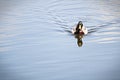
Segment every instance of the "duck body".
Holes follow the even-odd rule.
[[[87,35],[88,31],[87,28],[84,27],[82,23],[82,21],[79,21],[77,25],[72,29],[72,34],[79,35]]]

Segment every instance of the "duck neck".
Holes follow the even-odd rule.
[[[76,32],[73,34],[79,34],[80,30],[81,29],[76,29]]]

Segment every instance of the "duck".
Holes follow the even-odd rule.
[[[77,25],[72,29],[72,34],[77,35],[87,35],[88,33],[88,31],[86,27],[84,26],[83,25],[82,21],[79,21]]]

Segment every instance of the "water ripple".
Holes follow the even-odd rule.
[[[1,21],[0,33],[0,43],[1,47],[0,48],[1,49],[0,51],[3,51],[11,48],[13,47],[26,46],[23,44],[37,45],[43,44],[42,43],[38,41],[45,37],[38,38],[41,36],[44,36],[49,33],[44,33],[44,31],[50,32],[52,33],[59,32],[64,34],[67,33],[71,34],[71,28],[73,28],[76,24],[79,21],[83,21],[83,24],[88,28],[89,32],[89,33],[87,36],[89,40],[89,41],[86,42],[106,43],[110,42],[110,43],[119,41],[120,39],[119,35],[120,35],[119,29],[120,30],[119,25],[120,21],[118,15],[119,17],[119,10],[115,9],[113,12],[111,9],[114,9],[108,5],[104,4],[106,3],[101,3],[101,1],[76,1],[70,0],[72,1],[58,0],[53,0],[51,1],[46,3],[40,5],[35,5],[35,3],[33,8],[27,7],[26,6],[30,6],[32,4],[28,1],[27,5],[25,6],[24,7],[16,6],[13,10],[6,12],[8,11],[2,12],[0,14],[3,16]],[[42,24],[46,23],[44,24],[51,24],[55,26],[51,27],[50,28],[43,25]],[[54,30],[53,32],[49,30]],[[18,44],[19,44],[19,46],[15,46]],[[83,4],[87,4],[86,6]],[[40,3],[35,2],[38,4]],[[119,6],[118,4],[117,7]],[[40,27],[43,26],[45,27]],[[117,13],[117,17],[116,15]]]
[[[48,11],[47,10],[50,21],[51,19],[54,25],[55,24],[61,27],[64,30],[56,30],[59,32],[64,32],[62,31],[70,32],[71,28],[80,20],[82,20],[84,24],[88,29],[89,30],[89,34],[87,35],[90,39],[91,40],[87,42],[109,43],[116,42],[118,42],[120,39],[119,34],[120,36],[120,31],[119,33],[120,28],[119,24],[120,20],[119,21],[118,16],[120,11],[117,9],[112,11],[113,7],[111,7],[111,3],[105,4],[107,3],[102,3],[106,1],[101,1],[84,1],[68,1],[67,3],[63,0],[59,1],[55,0],[52,2],[48,3],[48,7],[47,5]],[[120,5],[114,5],[117,3],[113,1],[113,5],[117,7]],[[88,3],[90,4],[85,6],[80,3],[86,4]],[[93,36],[92,40],[91,37],[91,36]]]

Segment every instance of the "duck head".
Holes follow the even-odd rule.
[[[76,27],[76,30],[74,34],[77,34],[82,30],[83,26],[83,25],[82,21],[79,21]]]
[[[79,21],[77,25],[76,30],[80,29],[80,31],[83,27],[83,25],[82,21]]]

